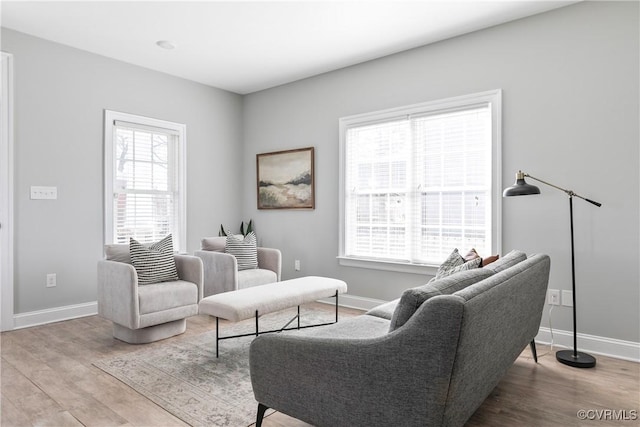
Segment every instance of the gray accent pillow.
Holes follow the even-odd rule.
[[[131,262],[135,268],[138,278],[138,285],[145,285],[162,282],[179,280],[176,267],[173,251],[172,236],[169,235],[160,241],[147,246],[144,245],[130,237],[129,253],[130,251]]]
[[[440,279],[434,280],[427,284],[419,287],[408,289],[404,291],[396,308],[391,319],[389,331],[390,332],[404,325],[423,303],[433,296],[442,295],[449,295],[492,276],[494,274],[492,270],[476,268],[471,270],[462,271],[452,275]]]
[[[440,291],[432,286],[432,284],[427,284],[420,287],[408,289],[404,291],[397,306],[392,315],[389,329],[389,333],[404,325],[420,306],[420,305],[433,296],[442,295]]]
[[[228,235],[226,238],[225,252],[234,255],[237,261],[238,271],[258,268],[257,253],[256,237],[254,232],[250,232],[244,239],[234,235]]]

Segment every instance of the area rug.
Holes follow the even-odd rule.
[[[220,358],[215,358],[215,330],[190,337],[168,341],[166,345],[160,345],[97,361],[92,364],[121,381],[191,426],[212,426],[245,427],[255,422],[257,407],[251,386],[249,370],[249,346],[254,337],[237,338],[220,341]],[[270,314],[260,318],[260,331],[280,328],[295,315],[295,309]],[[301,325],[333,321],[331,312],[304,307],[301,310]],[[250,320],[221,326],[221,336],[255,332],[255,320]],[[297,333],[295,330],[282,333]]]

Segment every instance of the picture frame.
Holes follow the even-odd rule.
[[[257,154],[256,158],[257,182],[257,209],[304,209],[311,210],[315,208],[314,146],[304,148]]]

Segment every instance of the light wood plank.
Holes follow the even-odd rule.
[[[44,426],[186,426],[186,424],[124,384],[95,367],[91,363],[102,358],[162,345],[174,340],[214,330],[216,321],[208,316],[194,316],[188,320],[187,332],[182,336],[142,346],[126,344],[113,338],[111,322],[96,316],[2,333],[0,339],[2,383],[1,388],[0,422],[3,427]],[[562,365],[555,360],[555,351],[539,345],[539,363],[535,365],[527,348],[487,399],[467,423],[467,427],[524,425],[535,426],[621,425],[619,420],[580,421],[575,413],[580,409],[640,410],[640,364],[599,356],[596,368],[583,370]],[[306,423],[277,412],[264,419],[264,427],[310,427]],[[362,314],[359,310],[340,308],[340,317],[348,317]],[[332,305],[314,304],[314,308],[333,311]],[[229,322],[220,322],[223,331]]]

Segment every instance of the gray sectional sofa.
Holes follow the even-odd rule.
[[[258,402],[258,427],[266,409],[271,408],[317,426],[462,426],[483,402],[526,346],[531,343],[538,332],[549,276],[550,259],[545,255],[534,255],[528,258],[522,252],[514,251],[488,266],[458,273],[405,291],[399,299],[376,308],[363,315],[341,321],[334,325],[287,334],[270,334],[257,337],[250,346],[251,378],[255,397]]]

